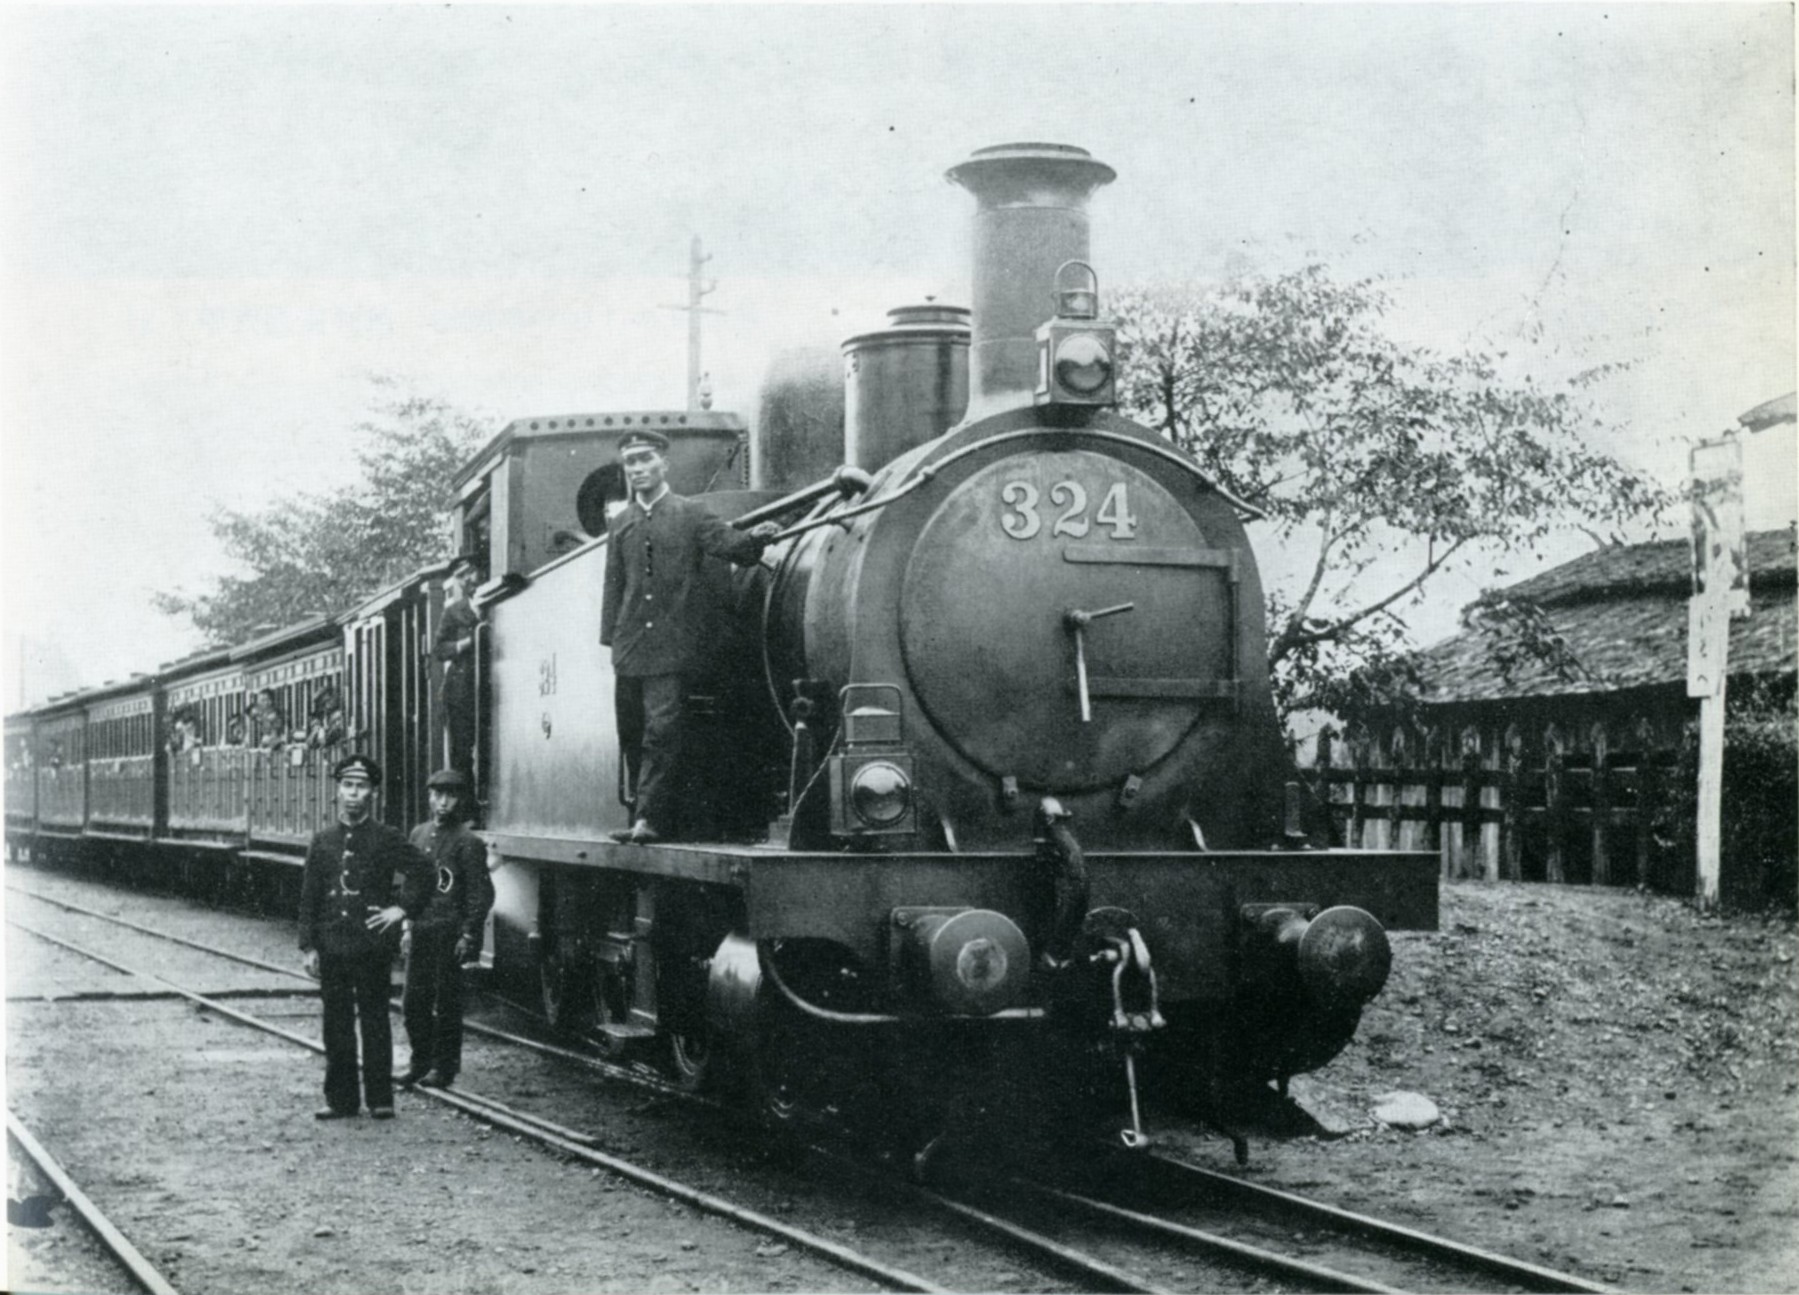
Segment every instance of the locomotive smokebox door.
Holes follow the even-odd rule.
[[[841,693],[843,752],[831,757],[829,774],[831,789],[831,831],[834,836],[850,839],[907,836],[916,832],[917,816],[913,758],[904,741],[899,688],[889,684],[851,684]],[[892,702],[891,706],[856,704],[859,696],[872,693]]]
[[[1108,794],[1167,759],[1199,723],[1230,724],[1238,695],[1238,577],[1233,549],[1219,546],[1198,524],[1187,480],[1166,474],[1152,457],[1043,430],[1041,441],[998,456],[948,486],[907,557],[896,626],[908,679],[919,711],[937,734],[996,783],[1009,776],[1036,795]]]

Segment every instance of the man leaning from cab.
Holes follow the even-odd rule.
[[[780,528],[771,521],[740,532],[696,503],[672,492],[667,484],[669,439],[651,429],[628,433],[618,444],[630,500],[609,521],[600,642],[612,648],[617,728],[628,780],[635,788],[635,822],[630,829],[612,834],[619,841],[647,845],[675,829],[674,779],[686,736],[685,698],[702,653],[707,614],[700,564],[707,555],[743,565],[753,564]]]

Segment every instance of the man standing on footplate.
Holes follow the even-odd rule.
[[[631,498],[609,521],[600,642],[612,648],[617,729],[628,782],[635,790],[634,826],[611,835],[622,843],[649,844],[671,833],[678,821],[674,784],[686,733],[686,693],[703,650],[708,610],[700,576],[700,564],[707,555],[742,565],[754,564],[780,528],[766,521],[746,532],[738,531],[700,505],[672,492],[667,484],[669,439],[654,430],[639,430],[622,437],[618,450]]]
[[[423,914],[433,886],[433,866],[400,832],[375,820],[372,812],[381,767],[369,755],[353,754],[335,764],[337,822],[315,834],[305,856],[299,917],[299,943],[304,971],[320,981],[326,1066],[324,1086],[327,1105],[315,1112],[315,1119],[330,1120],[355,1117],[362,1098],[374,1119],[393,1118],[392,1034],[389,1013],[390,976],[400,922]],[[361,1040],[360,1068],[357,1046],[359,1027]]]

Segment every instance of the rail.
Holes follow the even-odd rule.
[[[106,1248],[144,1289],[154,1295],[180,1295],[177,1291],[117,1228],[27,1130],[9,1108],[5,1115],[8,1134],[52,1184]]]
[[[572,1131],[541,1123],[512,1111],[496,1099],[484,1099],[467,1091],[420,1087],[415,1092],[485,1122],[521,1135],[563,1154],[667,1195],[695,1208],[789,1242],[844,1267],[900,1290],[938,1293],[947,1289],[824,1238],[593,1148],[591,1139],[579,1142],[566,1135]],[[126,974],[164,986],[187,1000],[247,1027],[278,1037],[316,1054],[324,1053],[323,1045],[167,980],[56,936],[9,916],[6,923],[35,937]],[[177,1295],[165,1285],[157,1294]]]

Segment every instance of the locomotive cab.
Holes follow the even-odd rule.
[[[671,438],[669,483],[677,493],[692,494],[740,488],[748,483],[746,429],[738,415],[723,412],[654,410],[529,417],[511,421],[455,476],[452,521],[460,552],[485,554],[488,578],[528,576],[546,563],[604,533],[608,505],[624,499],[623,481],[616,464],[618,440],[634,429],[652,428]]]

